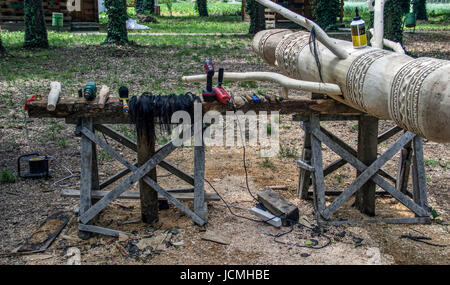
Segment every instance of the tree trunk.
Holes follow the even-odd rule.
[[[426,4],[426,0],[414,0],[413,3],[413,10],[416,15],[416,19],[421,20],[427,20]]]
[[[48,40],[46,26],[44,18],[44,13],[42,4],[42,0],[25,0],[24,5],[24,11],[25,33],[25,40],[24,47],[29,48],[48,48]]]
[[[208,16],[207,5],[207,0],[198,0],[196,1],[197,5],[197,9],[199,13],[199,16],[203,17],[207,17]]]
[[[6,52],[5,48],[3,46],[1,36],[0,39],[0,56],[3,56]]]
[[[250,17],[250,23],[249,34],[255,34],[260,31],[265,29],[265,7],[261,5],[254,0],[248,0],[246,8],[248,13]]]
[[[105,8],[107,9],[108,17],[107,37],[104,43],[110,43],[121,44],[128,43],[128,40],[126,26],[126,21],[128,17],[126,10],[127,6],[125,1],[119,0],[105,0]]]
[[[144,12],[149,12],[150,14],[154,14],[154,0],[143,0],[143,8]]]
[[[340,11],[340,0],[317,0],[317,7],[314,11],[315,18],[317,23],[322,29],[326,30],[336,25],[337,22],[336,19],[339,15]]]

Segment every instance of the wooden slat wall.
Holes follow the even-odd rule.
[[[81,12],[76,12],[68,13],[66,6],[67,0],[43,0],[43,5],[46,23],[51,23],[52,17],[52,12],[60,12],[64,14],[64,23],[73,22],[98,22],[98,4],[97,0],[81,0]],[[23,0],[1,0],[0,7],[0,22],[11,21],[23,21],[24,17]],[[18,7],[19,4],[22,7]]]

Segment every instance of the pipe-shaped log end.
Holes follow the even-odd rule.
[[[276,61],[275,52],[277,46],[280,42],[284,36],[293,33],[293,31],[286,29],[271,29],[269,30],[264,30],[259,32],[255,35],[253,39],[252,44],[253,49],[257,55],[261,58],[268,64],[274,66]]]

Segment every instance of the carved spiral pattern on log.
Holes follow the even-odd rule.
[[[346,98],[353,103],[360,107],[365,111],[367,110],[367,106],[364,104],[363,95],[363,90],[366,74],[371,65],[378,59],[391,53],[382,50],[375,50],[363,54],[358,57],[353,61],[348,70],[346,78],[346,87],[347,91]]]
[[[397,73],[394,78],[392,83],[389,104],[389,112],[393,120],[401,127],[423,136],[423,133],[419,124],[419,98],[424,81],[432,72],[448,63],[448,61],[423,57],[411,61],[405,64]]]
[[[303,49],[309,42],[309,34],[305,34],[304,32],[298,32],[289,35],[284,38],[277,46],[275,51],[275,55],[279,68],[287,73],[288,76],[295,78],[299,78],[300,72],[298,69],[298,57],[300,53]]]

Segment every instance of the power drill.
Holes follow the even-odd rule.
[[[222,86],[223,81],[223,77],[224,69],[222,68],[219,69],[218,80],[218,85],[212,89],[215,91],[215,92],[217,100],[223,104],[227,105],[228,104],[230,103],[231,99],[231,97],[225,90]]]
[[[223,72],[224,72],[223,68],[219,68],[218,82],[218,86],[212,88],[212,80],[215,72],[213,63],[208,59],[205,62],[204,68],[207,75],[207,80],[206,89],[203,90],[202,94],[205,102],[212,102],[217,100],[223,104],[228,104],[231,100],[231,96],[226,92],[222,86],[223,80]]]

